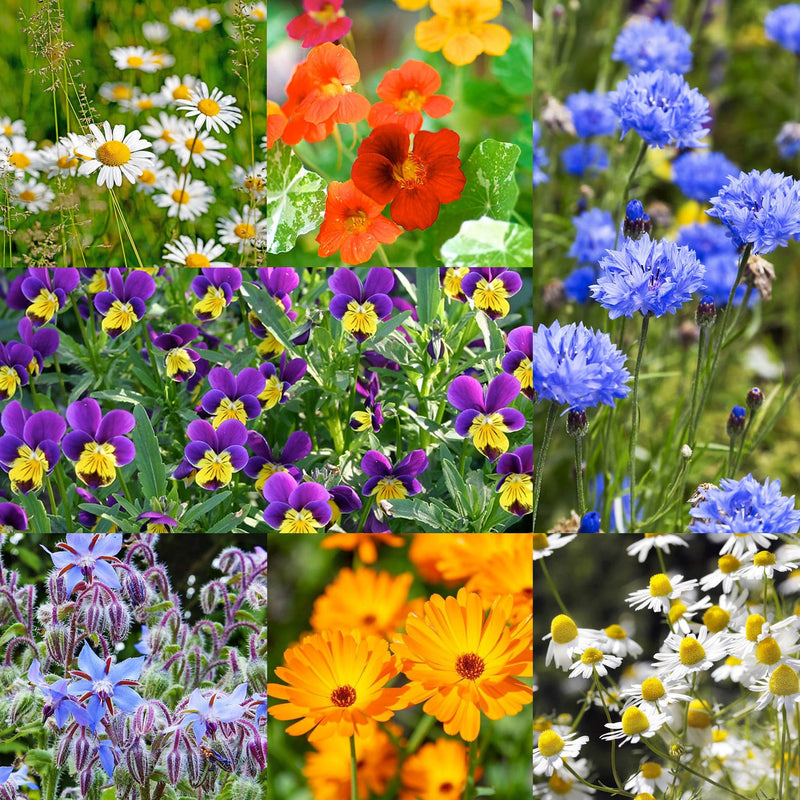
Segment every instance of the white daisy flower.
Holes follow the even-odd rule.
[[[154,195],[154,201],[159,207],[166,208],[168,217],[176,217],[180,220],[193,220],[205,213],[208,209],[209,204],[214,200],[213,192],[204,182],[195,180],[187,175],[178,177],[173,175],[166,178],[163,187],[164,193]]]
[[[130,99],[133,95],[134,90],[132,85],[126,83],[119,82],[115,83],[105,83],[100,86],[99,93],[102,98],[109,102],[119,102]]]
[[[791,641],[796,640],[796,634],[794,630],[795,619],[789,617],[779,622],[768,622],[759,612],[748,615],[743,625],[739,625],[737,631],[730,635],[730,653],[744,659],[752,652],[759,642],[768,637],[783,639],[788,643],[789,638],[783,638],[791,636]]]
[[[533,770],[535,775],[551,775],[555,772],[560,772],[564,760],[568,758],[573,759],[578,755],[583,744],[589,741],[589,736],[582,736],[577,738],[575,733],[566,734],[562,737],[555,731],[551,729],[543,731],[540,735],[536,746],[533,751]]]
[[[219,219],[216,225],[219,238],[222,243],[237,247],[239,254],[248,251],[254,246],[259,247],[266,239],[266,219],[262,219],[262,215],[259,209],[253,208],[246,204],[243,208],[241,215],[236,209],[231,209],[228,217]]]
[[[688,542],[684,539],[674,534],[644,534],[643,538],[628,547],[625,551],[631,556],[637,556],[638,563],[644,563],[650,551],[654,548],[656,548],[669,554],[671,545],[688,546]]]
[[[735,588],[731,593],[721,595],[718,604],[712,606],[706,610],[703,616],[703,624],[708,628],[710,633],[717,633],[728,630],[737,629],[744,624],[748,613],[746,605],[747,599],[747,593]]]
[[[45,172],[46,177],[53,177],[57,175],[72,174],[77,174],[77,167],[81,164],[83,159],[75,153],[75,149],[84,144],[84,138],[73,132],[71,132],[61,137],[55,144],[38,151],[41,169]]]
[[[620,690],[620,697],[626,698],[625,708],[634,705],[642,709],[647,714],[655,714],[665,712],[668,707],[682,701],[690,702],[691,696],[683,692],[688,692],[688,686],[681,680],[661,678],[657,675],[651,675],[641,682],[626,687]]]
[[[598,676],[602,677],[608,674],[608,669],[613,669],[619,666],[623,660],[620,657],[604,653],[597,648],[589,646],[585,648],[581,654],[579,659],[572,664],[569,670],[569,677],[591,678],[596,671]]]
[[[180,6],[180,7],[174,9],[170,14],[170,23],[184,30],[193,30],[194,18],[193,12],[187,7]]]
[[[230,175],[232,183],[236,188],[248,193],[252,199],[263,199],[266,195],[266,161],[256,162],[254,166],[246,168],[236,165],[232,169]]]
[[[158,67],[152,60],[153,51],[141,46],[131,46],[129,47],[119,47],[111,49],[110,54],[114,60],[115,66],[119,69],[135,69],[144,72],[153,72],[157,71]]]
[[[156,45],[165,41],[169,38],[169,30],[166,24],[158,21],[146,22],[142,24],[142,31],[144,38]]]
[[[215,9],[207,7],[203,7],[192,12],[192,19],[191,26],[187,30],[203,33],[221,21],[221,14]]]
[[[13,122],[9,116],[0,117],[0,134],[10,139],[13,135],[25,136],[26,132],[26,126],[24,120],[13,120]]]
[[[161,159],[155,158],[151,165],[147,168],[143,170],[142,174],[138,177],[136,185],[137,190],[149,195],[158,190],[163,189],[164,184],[171,175],[174,175],[174,170],[170,167],[165,165]]]
[[[656,791],[665,792],[672,782],[672,774],[657,762],[648,761],[641,764],[638,771],[625,782],[624,788],[633,794],[648,793],[653,795]]]
[[[55,198],[55,193],[45,184],[32,177],[15,181],[11,189],[11,198],[15,205],[25,208],[34,213],[47,210]]]
[[[243,10],[249,20],[256,22],[265,22],[267,13],[266,8],[266,2],[254,2],[245,4]]]
[[[215,239],[211,239],[206,242],[199,238],[195,240],[188,236],[181,235],[178,239],[165,243],[163,259],[187,267],[195,268],[220,267],[227,268],[232,266],[229,262],[216,260],[225,250],[225,246],[215,243]]]
[[[182,78],[176,75],[172,75],[166,78],[162,86],[160,91],[167,101],[169,105],[174,106],[178,100],[190,100],[192,89],[197,85],[198,79],[189,74],[185,74]]]
[[[781,595],[794,594],[800,593],[800,569],[794,569],[778,587],[778,591]]]
[[[231,95],[225,95],[218,87],[210,90],[205,82],[199,81],[197,85],[193,88],[189,99],[176,101],[176,106],[186,113],[187,118],[193,118],[193,123],[197,129],[204,127],[209,131],[215,131],[220,129],[227,133],[231,129],[236,127],[242,121],[242,112],[235,106],[236,98]]]
[[[748,552],[753,553],[760,549],[765,549],[769,546],[771,541],[777,540],[777,535],[768,533],[740,533],[730,534],[725,533],[721,534],[709,534],[712,541],[720,541],[724,543],[720,550],[720,554],[730,553],[740,559]]]
[[[533,549],[533,561],[550,555],[557,549],[563,547],[571,541],[576,538],[577,534],[571,534],[567,535],[561,534],[534,534]]]
[[[153,141],[153,149],[155,153],[160,155],[168,150],[173,143],[177,141],[176,136],[178,130],[184,122],[176,116],[165,112],[160,112],[158,116],[158,120],[152,117],[148,117],[147,122],[141,126],[141,131]]]
[[[0,139],[0,151],[3,155],[4,172],[15,172],[17,177],[21,177],[25,174],[39,176],[39,155],[36,149],[36,142],[32,141],[21,135],[13,135],[9,137],[2,135]]]
[[[119,101],[120,108],[129,111],[136,113],[148,111],[166,106],[166,102],[163,96],[160,92],[150,93],[145,93],[136,88],[130,98]]]
[[[642,738],[648,738],[654,736],[668,720],[668,715],[659,713],[648,715],[638,707],[632,706],[622,712],[621,722],[615,723],[606,723],[605,727],[609,729],[606,733],[602,734],[600,738],[606,740],[622,740],[620,744],[631,743],[636,743]]]
[[[645,608],[666,613],[670,610],[672,600],[680,597],[681,593],[691,590],[696,586],[697,580],[682,581],[682,575],[676,575],[671,578],[662,573],[651,576],[648,589],[637,590],[629,594],[625,601],[637,611]]]
[[[585,645],[588,629],[579,629],[571,618],[564,614],[559,614],[551,620],[550,633],[543,637],[543,641],[550,640],[547,651],[545,666],[549,666],[551,659],[555,661],[556,666],[565,671],[571,666],[573,653],[583,648]]]
[[[226,158],[223,151],[228,146],[207,134],[185,123],[176,133],[176,140],[171,146],[171,150],[176,154],[181,165],[185,166],[190,160],[197,168],[204,169],[207,163],[218,164]]]
[[[765,577],[772,580],[775,572],[787,572],[798,568],[798,564],[793,562],[778,562],[776,554],[766,550],[760,550],[753,554],[751,563],[745,565],[738,571],[739,577],[745,580],[763,581]]]
[[[703,625],[696,635],[683,636],[677,633],[672,633],[667,636],[660,652],[655,654],[654,659],[660,674],[679,679],[691,674],[711,669],[716,661],[721,661],[729,654],[726,634],[709,635],[708,629]]]
[[[165,69],[173,67],[175,63],[175,57],[169,53],[157,51],[152,54],[151,59],[156,66],[157,69]]]
[[[576,777],[569,773],[562,773],[554,772],[545,783],[533,785],[533,796],[542,800],[583,800],[595,794],[595,789],[579,781]],[[573,769],[584,779],[588,776],[590,769],[586,759],[579,759],[572,764]]]
[[[635,658],[642,653],[642,647],[636,642],[628,637],[626,630],[618,624],[613,624],[601,630],[593,630],[591,634],[591,642],[605,653],[609,653],[621,657],[631,656]]]
[[[119,124],[112,127],[109,122],[105,121],[101,130],[97,125],[90,124],[91,137],[87,137],[85,146],[78,148],[77,154],[88,158],[78,169],[78,175],[90,175],[98,170],[97,185],[105,185],[109,188],[122,185],[123,177],[132,184],[144,170],[150,166],[154,157],[152,153],[141,152],[151,147],[151,143],[143,139],[139,131],[133,130],[126,135],[124,125]]]
[[[723,592],[730,593],[735,583],[738,584],[739,580],[737,573],[742,564],[741,560],[732,554],[727,554],[719,557],[717,569],[710,573],[704,576],[700,580],[700,586],[702,590],[706,591],[721,584]]]
[[[787,713],[791,715],[800,701],[800,683],[797,672],[787,664],[781,664],[768,675],[749,687],[751,691],[759,692],[761,695],[756,705],[757,710],[771,704],[776,709],[786,709]]]

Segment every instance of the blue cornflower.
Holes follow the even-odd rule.
[[[647,144],[659,148],[671,144],[679,148],[705,147],[701,140],[708,132],[704,125],[710,120],[708,100],[696,89],[690,88],[682,76],[662,70],[643,72],[631,76],[617,85],[617,89],[609,93],[612,110],[620,117],[623,138],[631,128],[638,133]]]
[[[533,155],[533,187],[549,181],[549,176],[544,172],[544,168],[550,163],[544,147],[540,146],[541,136],[541,127],[539,122],[533,120],[532,127]]]
[[[800,511],[795,510],[794,495],[788,498],[781,495],[779,480],[766,479],[762,486],[752,475],[748,474],[741,480],[722,478],[721,487],[699,488],[702,498],[689,512],[693,520],[688,529],[693,533],[797,533],[800,528]]]
[[[578,532],[579,533],[596,533],[600,532],[600,515],[595,511],[590,511],[583,515]]]
[[[585,409],[602,403],[614,407],[616,398],[626,398],[631,388],[625,385],[632,377],[624,365],[627,357],[612,343],[608,333],[588,329],[581,323],[572,323],[563,327],[556,319],[548,329],[542,323],[533,335],[533,390],[540,399],[548,399],[566,407],[578,406]]]
[[[566,255],[577,260],[579,264],[597,264],[604,255],[606,250],[613,248],[616,236],[616,231],[611,213],[597,208],[593,208],[571,219],[576,231],[576,236]]]
[[[590,286],[595,283],[597,277],[595,267],[589,266],[584,266],[574,270],[564,279],[563,284],[565,296],[568,300],[582,304],[586,303],[590,297]]]
[[[51,552],[41,545],[50,555],[54,564],[59,570],[59,575],[65,578],[67,595],[70,595],[77,585],[82,582],[88,585],[95,581],[113,589],[122,589],[113,567],[122,563],[114,556],[122,548],[122,534],[95,535],[87,534],[67,534],[67,541],[59,543],[55,546],[67,552]]]
[[[587,144],[577,143],[566,148],[561,155],[562,165],[567,173],[579,177],[583,176],[587,172],[595,173],[603,171],[609,167],[609,158],[604,148],[598,144],[593,142]]]
[[[565,105],[572,115],[573,125],[578,136],[582,138],[613,134],[617,127],[617,115],[612,111],[607,93],[603,92],[594,92],[580,91],[566,96]]]
[[[769,12],[766,16],[764,21],[766,37],[793,53],[800,54],[800,4],[795,3],[780,6]]]
[[[685,29],[672,22],[655,19],[635,22],[624,27],[618,35],[611,56],[612,60],[625,62],[633,73],[660,70],[672,73],[683,74],[690,71],[692,66],[691,37]]]
[[[703,203],[707,202],[728,182],[729,178],[739,173],[738,167],[721,153],[705,151],[703,152],[688,152],[678,157],[672,164],[672,170],[673,180],[687,197]]]
[[[609,533],[626,533],[631,522],[630,478],[626,475],[622,481],[621,486],[616,489],[622,493],[613,498],[611,505],[609,529]],[[603,509],[604,501],[605,481],[603,476],[600,472],[588,486],[589,501],[596,511]],[[643,517],[643,510],[640,505],[637,496],[636,509],[636,518],[639,522]]]
[[[738,176],[729,180],[710,201],[712,206],[706,213],[727,225],[737,249],[747,243],[751,243],[753,253],[767,254],[780,246],[786,246],[789,239],[797,239],[800,234],[800,184],[790,176],[768,170],[761,172],[754,170],[749,173],[740,172]]]
[[[79,669],[70,671],[79,679],[69,684],[69,690],[80,696],[82,702],[88,699],[87,711],[92,716],[101,709],[106,709],[112,714],[114,706],[123,712],[132,713],[144,700],[130,687],[139,685],[138,680],[145,657],[128,658],[113,665],[111,656],[103,659],[97,656],[88,643],[84,643],[78,658]]]
[[[667,313],[673,313],[702,286],[705,268],[698,260],[693,250],[665,240],[653,240],[645,233],[640,239],[624,239],[621,249],[608,251],[607,255],[600,261],[600,273],[596,284],[591,287],[592,297],[607,309],[611,319],[623,316],[631,317],[637,311],[645,315],[650,314],[659,317]]]
[[[789,159],[795,156],[800,150],[800,123],[792,121],[783,124],[775,140],[779,155],[784,159]]]
[[[247,683],[241,683],[229,694],[219,691],[212,691],[208,697],[204,696],[203,691],[195,688],[189,698],[188,706],[183,709],[183,717],[177,727],[184,728],[191,725],[195,737],[195,741],[199,744],[207,732],[213,735],[220,723],[231,723],[241,718],[245,714],[245,709],[242,705],[247,695]]]

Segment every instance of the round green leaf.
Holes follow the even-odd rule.
[[[530,267],[533,260],[532,250],[533,244],[532,229],[513,223],[493,219],[485,216],[477,220],[469,220],[463,223],[457,235],[443,244],[441,252],[442,258],[446,267],[500,267],[517,268]]]

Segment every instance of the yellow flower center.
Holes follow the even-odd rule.
[[[287,471],[282,465],[266,462],[261,468],[256,480],[255,487],[258,492],[261,492],[267,479],[277,472],[285,472]]]
[[[212,27],[213,23],[209,17],[199,17],[194,23],[195,28],[203,32],[208,30]]]
[[[702,645],[693,637],[687,635],[681,642],[679,649],[679,657],[682,664],[686,666],[691,666],[697,664],[705,659],[705,651]]]
[[[248,223],[239,223],[234,228],[234,233],[239,239],[248,240],[254,238],[256,233],[254,226]]]
[[[457,298],[461,293],[461,283],[463,278],[469,271],[469,267],[463,267],[455,268],[448,268],[443,281],[443,288],[446,295],[451,298]]]
[[[645,793],[640,793],[635,796],[633,800],[655,800],[654,796],[650,793],[644,792]]]
[[[148,110],[154,107],[153,100],[149,97],[142,97],[138,102],[138,108],[141,110]]]
[[[114,446],[109,443],[90,442],[85,445],[75,468],[76,474],[83,482],[92,487],[104,487],[109,485],[114,481],[117,463]]]
[[[146,531],[148,533],[170,533],[170,531],[166,525],[161,523],[154,523],[152,522],[147,524]]]
[[[671,622],[674,623],[681,618],[688,608],[686,606],[679,598],[672,601],[670,610],[668,615]]]
[[[712,737],[714,742],[726,741],[728,737],[728,732],[720,729],[715,729],[712,733]]]
[[[348,305],[342,320],[345,330],[357,336],[361,335],[365,338],[369,338],[375,334],[377,330],[378,320],[374,305],[370,302],[360,304],[353,299]]]
[[[144,169],[138,180],[142,183],[149,185],[154,185],[156,178],[155,173],[149,170]]]
[[[667,597],[672,591],[672,587],[668,577],[664,574],[658,574],[651,576],[649,583],[651,597]]]
[[[407,490],[400,480],[392,477],[388,477],[380,479],[371,493],[376,496],[376,501],[400,499],[407,497]]]
[[[138,317],[134,311],[130,303],[123,303],[119,300],[115,300],[102,322],[102,329],[110,335],[115,336],[130,329],[132,325],[138,321]]]
[[[357,411],[352,414],[350,419],[351,425],[355,431],[360,432],[371,429],[372,427],[372,418],[370,413],[365,411]],[[353,423],[356,423],[357,427],[353,427]]]
[[[51,320],[59,308],[59,300],[55,294],[43,287],[37,296],[31,303],[26,312],[26,314],[31,321],[38,324],[43,324]]]
[[[665,690],[662,681],[656,677],[651,677],[646,679],[642,682],[641,689],[642,698],[648,702],[654,703],[665,695]]]
[[[777,667],[771,674],[768,687],[770,692],[774,695],[779,696],[788,696],[796,694],[800,691],[800,684],[797,673],[789,666],[784,664]]]
[[[779,661],[782,655],[781,648],[775,639],[771,637],[767,637],[756,645],[756,658],[759,663],[770,665]]]
[[[476,285],[473,295],[475,306],[479,309],[489,313],[495,317],[504,317],[510,312],[510,306],[507,300],[508,294],[504,284],[500,278],[496,278],[488,283],[485,278],[481,278]]]
[[[604,629],[604,632],[609,638],[617,640],[622,640],[627,638],[627,633],[619,624],[613,624]]]
[[[279,403],[283,396],[283,384],[279,379],[277,375],[272,375],[267,379],[265,388],[257,397],[265,409],[270,409]]]
[[[139,56],[131,55],[133,56],[128,56],[126,62],[129,67],[133,68],[137,68],[143,66],[144,60]]]
[[[172,92],[173,99],[178,100],[185,100],[189,99],[191,95],[191,91],[189,87],[183,84],[179,84]]]
[[[18,169],[23,170],[29,166],[31,162],[30,158],[23,153],[16,152],[9,155],[9,163]]]
[[[32,202],[36,199],[36,192],[29,190],[24,190],[18,194],[18,199],[22,201],[27,203]]]
[[[699,699],[695,699],[690,702],[687,717],[687,723],[689,727],[698,728],[707,728],[711,726],[712,722],[711,709],[708,703]]]
[[[43,479],[49,468],[49,464],[45,455],[42,450],[38,448],[34,451],[27,445],[21,445],[17,451],[17,457],[14,461],[9,472],[12,488],[15,492],[21,491],[26,493],[31,490],[37,491],[42,488]]]
[[[286,514],[279,530],[280,533],[316,533],[317,529],[321,527],[308,509],[295,510],[291,508]]]
[[[623,733],[627,736],[633,736],[644,732],[651,726],[646,715],[639,708],[632,706],[623,713],[621,721]]]
[[[205,255],[198,253],[191,253],[186,256],[185,261],[185,267],[201,269],[209,267],[210,263],[209,259]]]
[[[532,363],[528,358],[524,358],[512,374],[519,380],[522,389],[532,388]]]
[[[394,180],[402,185],[403,188],[408,188],[413,185],[417,185],[424,184],[425,180],[426,170],[424,164],[414,154],[409,154],[402,163],[393,165],[391,174]]]
[[[122,84],[118,84],[113,87],[111,94],[115,100],[120,100],[129,99],[132,95],[132,91],[130,87],[126,85]]]
[[[171,197],[173,201],[177,204],[181,205],[186,204],[190,201],[191,197],[187,191],[180,189],[176,189],[171,193]]]
[[[551,632],[553,641],[559,644],[565,644],[573,641],[578,635],[578,630],[574,621],[567,615],[559,614],[551,621]]]
[[[761,632],[763,624],[766,621],[764,617],[759,614],[752,614],[747,617],[745,628],[746,639],[752,642],[756,642]]]
[[[344,226],[347,231],[351,233],[357,233],[362,232],[369,226],[369,221],[365,211],[361,210],[357,210],[347,215],[344,221]]]
[[[197,107],[202,114],[208,117],[212,117],[218,115],[220,112],[220,107],[217,102],[210,98],[204,98],[198,102]]]
[[[202,141],[198,138],[191,137],[185,140],[185,146],[189,149],[191,153],[200,153],[204,152],[206,148]]]
[[[557,795],[566,795],[571,791],[574,781],[571,779],[564,779],[555,771],[550,777],[548,781],[549,787],[552,792]]]
[[[195,304],[193,308],[193,312],[199,319],[215,319],[219,317],[226,306],[226,299],[223,289],[211,286],[207,288],[205,297]]]
[[[716,633],[725,629],[730,621],[730,613],[723,609],[718,605],[714,605],[707,609],[703,616],[703,622],[711,633]]]
[[[4,365],[0,367],[0,399],[7,399],[14,395],[17,389],[20,385],[20,378],[15,369],[9,366]]]
[[[603,652],[596,648],[590,647],[585,650],[581,656],[582,663],[588,665],[595,664],[601,662],[603,658]]]
[[[541,733],[538,742],[538,748],[540,752],[545,758],[549,758],[561,752],[564,745],[563,739],[555,732],[551,730],[547,730]]]
[[[336,11],[331,4],[326,3],[319,11],[309,11],[308,14],[317,23],[324,26],[333,22],[344,13],[343,9]]]
[[[78,159],[72,156],[65,155],[60,157],[57,162],[58,167],[61,169],[67,170],[72,168],[78,165]]]
[[[467,434],[473,437],[474,445],[479,452],[493,460],[508,450],[509,442],[505,434],[508,429],[504,422],[501,414],[495,412],[488,415],[479,414],[474,418]]]
[[[655,762],[646,762],[641,765],[640,770],[642,777],[647,780],[654,780],[661,777],[663,771],[661,765]]]
[[[533,545],[533,550],[542,550],[547,549],[548,545],[548,541],[547,534],[534,534]]]
[[[218,454],[209,448],[198,464],[195,479],[197,484],[203,488],[214,489],[227,485],[232,480],[233,472],[230,453],[224,452]]]
[[[265,181],[258,177],[247,177],[244,182],[244,187],[249,191],[262,192],[265,188]]]
[[[161,134],[159,138],[168,143],[171,144],[175,141],[172,135],[172,131],[168,129],[164,129]]]
[[[131,156],[131,150],[121,141],[111,140],[101,145],[97,150],[97,159],[102,163],[108,166],[119,166],[128,162]]]
[[[758,551],[754,557],[754,565],[762,567],[771,566],[775,564],[776,562],[775,554],[769,551]]]
[[[407,113],[415,111],[419,111],[427,99],[427,96],[421,94],[414,89],[407,89],[402,94],[400,99],[395,104],[397,109],[402,113]]]
[[[533,501],[533,490],[532,475],[514,473],[508,475],[500,490],[500,504],[507,511],[521,516],[532,509]]]
[[[215,415],[212,420],[212,424],[214,428],[218,428],[224,421],[231,420],[238,420],[244,424],[246,424],[248,418],[242,400],[231,400],[228,398],[222,398]]]

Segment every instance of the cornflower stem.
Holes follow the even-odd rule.
[[[649,313],[643,316],[641,332],[634,375],[632,414],[632,426],[630,446],[630,511],[631,519],[629,532],[634,534],[636,526],[636,508],[635,503],[636,481],[636,449],[638,437],[639,419],[638,396],[639,379],[643,354],[646,342],[650,317]]]
[[[621,198],[621,203],[616,215],[617,223],[618,221],[614,247],[616,249],[619,237],[620,224],[626,209],[630,190],[634,177],[644,158],[648,148],[647,142],[643,139],[635,161],[624,186]]]
[[[693,442],[696,426],[695,412],[697,407],[697,400],[698,390],[701,378],[702,366],[705,360],[709,342],[708,327],[703,324],[700,329],[697,360],[692,389],[690,423],[688,438],[689,443]]]
[[[469,744],[468,757],[468,771],[467,782],[464,795],[464,800],[473,800],[475,787],[475,774],[477,743],[477,739],[473,739]]]
[[[733,473],[738,469],[741,459],[745,441],[751,428],[757,410],[753,410],[747,419],[745,428],[741,437],[739,447],[733,465],[733,471],[728,477],[732,477]]]
[[[357,781],[357,765],[355,743],[355,734],[352,734],[350,738],[350,755],[351,777],[351,800],[358,800]]]
[[[576,436],[574,439],[575,453],[576,483],[578,508],[579,517],[583,517],[586,507],[585,493],[584,486],[582,464],[582,436]]]
[[[532,529],[535,533],[535,526],[542,481],[544,464],[549,447],[557,415],[557,405],[553,402],[551,402],[542,442],[536,462],[534,466],[534,480]]]
[[[61,498],[64,515],[67,526],[67,532],[72,532],[73,524],[68,502],[67,501],[66,483],[62,465],[60,461],[56,464],[54,472]]]
[[[547,567],[544,558],[538,560],[540,564],[547,583],[557,603],[563,614],[570,616],[560,596]]]
[[[734,466],[735,440],[736,442],[735,436],[730,436],[729,439],[728,465],[726,475],[726,477],[731,478],[733,477],[735,464]]]

